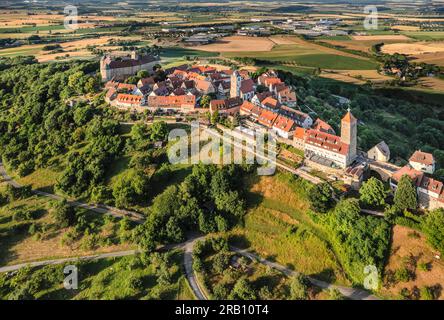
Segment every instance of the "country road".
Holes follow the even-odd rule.
[[[204,237],[198,237],[200,238],[195,238],[185,243],[184,249],[184,264],[186,276],[190,286],[194,294],[198,300],[208,300],[205,294],[201,288],[196,277],[195,271],[193,269],[193,262],[192,255],[194,246],[197,241],[204,239]]]
[[[137,223],[143,223],[145,219],[143,215],[139,213],[127,210],[117,208],[100,204],[96,205],[92,205],[72,200],[67,200],[67,204],[71,206],[76,207],[82,208],[93,211],[99,213],[113,216],[119,218],[127,217],[129,219]],[[6,182],[15,188],[19,188],[22,186],[18,182],[14,180],[8,175],[2,162],[0,162],[0,174]],[[37,190],[31,190],[34,194],[50,198],[59,201],[65,199],[64,197],[57,195]]]
[[[361,289],[342,286],[334,285],[327,282],[316,279],[312,277],[308,277],[309,281],[314,285],[323,289],[337,289],[341,294],[350,299],[355,300],[380,300],[379,298],[366,291]],[[246,250],[237,248],[235,247],[231,247],[231,250],[241,255],[277,270],[290,277],[298,274],[297,272],[290,269],[277,263],[264,259],[257,255]]]

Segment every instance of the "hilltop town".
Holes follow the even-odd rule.
[[[281,1],[106,1],[10,1],[0,3],[0,300],[144,300],[137,305],[168,318],[195,316],[209,318],[223,307],[228,319],[240,316],[282,318],[304,306],[302,300],[444,300],[444,109],[444,15],[442,0],[394,1],[314,1],[305,3]],[[331,306],[317,309],[308,303],[310,315],[315,318],[320,309],[331,315]],[[298,304],[272,302],[268,300],[295,300]],[[99,310],[115,313],[112,304]],[[220,300],[201,304],[190,300]],[[23,309],[12,303],[14,315]],[[127,311],[124,301],[116,307]],[[157,300],[183,300],[164,303]]]
[[[292,88],[280,79],[275,71],[269,70],[259,75],[255,80],[247,70],[233,70],[201,65],[182,65],[164,70],[161,78],[155,77],[153,68],[157,61],[156,57],[139,57],[133,52],[130,59],[116,61],[108,56],[101,59],[101,72],[106,94],[106,100],[111,106],[132,112],[144,112],[174,114],[202,114],[209,113],[211,117],[223,118],[242,127],[257,130],[270,130],[278,141],[294,147],[304,153],[304,160],[302,165],[328,173],[331,179],[341,179],[351,188],[358,190],[369,171],[376,171],[384,181],[390,181],[391,189],[396,190],[397,184],[403,175],[408,175],[413,181],[416,187],[420,206],[430,209],[444,208],[444,183],[431,177],[435,171],[435,161],[433,155],[419,150],[414,153],[404,167],[398,167],[390,163],[390,148],[383,140],[369,150],[358,150],[357,138],[358,132],[358,121],[349,109],[341,121],[341,132],[338,136],[331,126],[320,118],[313,118],[299,109],[296,93]],[[124,83],[127,78],[141,72],[146,71],[150,76],[139,79],[136,84]]]

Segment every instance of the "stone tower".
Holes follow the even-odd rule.
[[[342,118],[341,123],[341,141],[344,143],[349,145],[349,150],[348,154],[349,158],[348,164],[354,161],[357,155],[357,120],[351,112],[349,108],[347,114]]]
[[[238,71],[234,71],[232,75],[231,76],[231,80],[230,97],[232,98],[240,96],[240,89],[242,78]]]

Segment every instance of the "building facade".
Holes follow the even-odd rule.
[[[153,73],[153,68],[159,61],[158,57],[153,56],[149,55],[145,56],[139,56],[136,52],[132,52],[131,58],[126,58],[126,57],[118,59],[110,56],[104,56],[100,61],[100,70],[103,82],[108,81],[114,78],[126,77],[134,75],[138,72],[144,70]]]

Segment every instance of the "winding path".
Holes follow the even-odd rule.
[[[323,289],[337,289],[341,294],[350,299],[355,300],[379,300],[379,298],[366,291],[361,289],[342,286],[334,285],[330,283],[316,279],[312,277],[308,277],[309,281],[314,285]],[[274,262],[264,259],[257,255],[246,250],[237,248],[235,247],[231,247],[231,250],[241,255],[277,270],[290,277],[298,274],[298,272],[292,270],[286,267]]]
[[[119,218],[127,217],[129,219],[137,223],[142,223],[146,220],[143,215],[139,213],[127,210],[120,209],[113,207],[100,204],[96,205],[92,205],[72,200],[67,200],[67,204],[71,206],[76,207],[82,208],[93,211],[99,213],[113,216]],[[14,180],[8,175],[2,162],[0,162],[0,175],[3,177],[4,181],[15,188],[19,188],[23,186]],[[58,195],[45,192],[37,190],[31,190],[34,194],[50,198],[54,200],[60,201],[66,199],[63,197]]]

